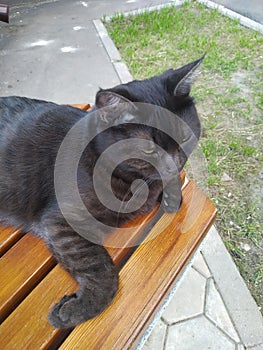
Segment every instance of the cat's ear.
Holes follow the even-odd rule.
[[[112,121],[117,118],[121,115],[126,115],[137,109],[131,101],[124,97],[110,90],[102,90],[102,89],[97,92],[96,96],[96,100],[95,104],[99,111],[101,118],[106,122]]]
[[[204,54],[201,58],[182,67],[178,69],[174,70],[174,71],[172,75],[168,80],[168,85],[170,88],[170,90],[174,96],[186,96],[190,94],[191,87],[195,79],[199,72],[199,68],[204,59],[205,55]]]
[[[97,108],[112,107],[116,107],[120,102],[121,104],[121,96],[108,90],[105,90],[101,89],[97,92],[96,96],[96,100],[95,103]]]

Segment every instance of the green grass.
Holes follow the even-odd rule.
[[[231,20],[214,11],[192,1],[178,8],[166,8],[158,12],[146,13],[127,18],[122,15],[117,15],[106,25],[111,35],[133,75],[138,80],[162,73],[165,69],[178,67],[198,58],[206,52],[206,56],[202,66],[202,73],[193,87],[192,94],[195,98],[203,127],[203,135],[200,142],[207,164],[207,181],[201,184],[218,208],[219,214],[216,225],[227,247],[231,253],[251,291],[259,305],[263,305],[263,239],[262,235],[263,229],[262,207],[263,195],[263,143],[262,139],[263,107],[263,85],[262,81],[263,63],[262,55],[263,49],[263,36],[259,33],[241,26],[238,21]]]

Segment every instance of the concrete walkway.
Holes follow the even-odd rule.
[[[158,0],[103,1],[99,0],[88,1],[54,0],[33,1],[26,4],[23,0],[10,0],[11,8],[10,25],[0,23],[0,95],[21,95],[50,100],[60,103],[93,103],[95,94],[99,86],[106,88],[117,84],[122,80],[129,80],[130,76],[125,65],[119,60],[118,53],[105,33],[100,21],[92,22],[104,15],[111,15],[116,11],[126,11],[167,2]],[[206,350],[210,349],[217,350],[240,350],[244,349],[257,350],[263,349],[263,320],[258,308],[214,227],[209,233],[201,249],[187,269],[180,283],[175,287],[174,294],[163,314],[157,319],[148,340],[139,346],[145,350]],[[231,0],[226,3],[236,3],[231,8],[238,10],[237,1]],[[253,1],[250,1],[250,8],[253,8]]]
[[[227,8],[237,12],[249,18],[262,24],[263,24],[263,1],[261,0],[254,0],[249,2],[245,0],[230,0],[232,1],[226,0],[217,0],[213,1],[215,2],[226,7]]]

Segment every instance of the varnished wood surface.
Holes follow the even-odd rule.
[[[20,231],[11,228],[5,229],[0,229],[0,251],[3,255],[0,261],[0,313],[2,320],[7,316],[0,326],[0,347],[6,350],[39,349],[59,349],[112,350],[131,349],[161,302],[163,298],[180,273],[200,242],[215,218],[216,209],[192,181],[183,189],[183,205],[179,212],[174,215],[167,215],[162,216],[146,238],[128,260],[120,272],[120,289],[114,301],[101,315],[79,326],[71,333],[67,330],[59,330],[52,327],[48,321],[48,313],[51,307],[65,294],[70,294],[78,288],[76,282],[58,265],[54,267],[55,262],[42,241],[30,234],[23,235]],[[119,266],[129,256],[133,245],[138,243],[145,234],[145,229],[153,224],[154,212],[132,222],[130,226],[137,227],[131,231],[131,235],[121,239],[117,232],[111,235],[104,242],[115,263]],[[79,108],[88,109],[90,105],[74,105]]]
[[[43,276],[48,273],[55,264],[55,260],[51,255],[45,246],[43,241],[39,238],[36,237],[31,234],[26,234],[0,259],[0,322],[2,322],[8,315],[31,290],[36,286],[38,282],[42,280]]]
[[[18,289],[18,295],[21,288],[24,291],[23,287],[19,287],[18,279],[23,284],[24,279],[33,280],[35,276],[35,269],[41,271],[45,277],[9,316],[0,326],[0,343],[4,345],[4,349],[30,349],[34,350],[39,349],[54,349],[68,333],[68,331],[56,329],[49,324],[48,319],[48,314],[51,306],[58,302],[64,294],[69,294],[77,290],[77,284],[71,277],[61,266],[57,265],[51,272],[46,275],[42,267],[43,263],[42,255],[48,260],[53,258],[41,241],[32,235],[27,234],[10,250],[3,257],[3,266],[8,269],[4,272],[8,275],[10,271],[6,261],[11,265],[12,274],[16,271],[25,269],[27,273],[23,272],[27,276],[19,276],[16,281],[7,281],[12,288],[3,291],[2,299],[4,311],[9,310],[12,305],[12,297],[15,297],[14,284]],[[120,264],[131,249],[130,244],[120,249],[113,248],[117,242],[121,242],[114,236],[117,234],[113,234],[106,240],[109,246],[108,250],[116,265]],[[140,223],[128,242],[138,242],[143,231],[141,226],[147,221],[148,216],[154,215],[152,213],[148,215],[140,218]],[[38,253],[41,246],[43,251],[40,255]],[[12,260],[7,256],[11,251]],[[30,267],[31,259],[33,263],[33,268]],[[33,248],[38,242],[38,247],[34,249]],[[17,257],[14,250],[18,252]],[[135,222],[139,224],[139,219]]]
[[[194,184],[190,182],[183,191],[183,205],[180,211],[174,215],[164,215],[158,222],[147,238],[147,243],[141,244],[120,272],[120,289],[114,303],[100,316],[76,328],[61,347],[67,349],[112,349],[124,349],[127,343],[132,345],[137,335],[141,333],[152,314],[196,247],[211,224],[215,215],[215,209],[209,200],[205,199],[205,204],[201,216],[189,219],[196,222],[188,232],[181,234],[180,230],[185,224],[184,220],[190,205],[193,192],[197,193],[200,199],[204,198]],[[42,280],[7,319],[0,326],[1,343],[5,349],[54,349],[68,333],[54,328],[48,323],[48,313],[51,305],[58,301],[63,295],[75,291],[77,287],[76,282],[58,265]],[[112,252],[114,260],[118,259],[119,252],[115,248]],[[98,337],[98,329],[103,330],[102,336]],[[167,222],[171,223],[165,229]]]
[[[118,350],[131,349],[142,332],[156,309],[182,269],[190,258],[215,218],[216,210],[214,206],[191,181],[184,191],[184,199],[182,209],[175,215],[164,215],[151,232],[147,243],[141,244],[125,265],[120,274],[121,286],[116,298],[112,304],[98,317],[79,326],[69,335],[59,349],[64,350],[74,349],[105,350],[113,349]],[[194,225],[189,226],[189,230],[182,234],[181,230],[184,225],[190,202],[195,191],[201,200],[205,198],[203,209],[198,217],[188,217],[188,220],[194,220]],[[163,230],[167,220],[171,223]],[[200,202],[194,203],[197,207]]]
[[[14,244],[23,236],[23,234],[20,230],[12,228],[13,227],[7,228],[0,227],[0,257]]]
[[[57,265],[28,296],[2,324],[0,327],[0,342],[4,349],[21,350],[27,349],[34,350],[55,348],[55,346],[66,334],[65,330],[58,330],[51,326],[48,321],[48,313],[50,306],[60,299],[65,293],[69,294],[75,291],[77,287],[76,283],[65,271],[60,265]]]
[[[50,307],[58,301],[65,294],[69,294],[77,290],[77,284],[58,264],[14,311],[0,327],[0,337],[5,345],[5,349],[21,349],[25,348],[34,349],[46,349],[53,348],[57,344],[66,336],[68,332],[55,329],[48,322],[48,314]],[[121,262],[129,252],[130,247],[128,246],[121,249],[113,248],[108,248],[115,264],[121,263]],[[26,235],[29,248],[33,246],[36,239],[33,235]],[[23,248],[24,246],[22,239],[20,243],[15,246],[16,250],[19,249],[21,242],[21,249],[28,258],[32,260],[32,255],[25,252]],[[10,306],[12,295],[8,297],[5,292],[2,299],[7,298],[2,307]],[[116,241],[115,235],[113,233],[107,240],[109,245],[113,246]],[[130,241],[137,241],[142,231],[137,229]],[[41,259],[36,254],[36,263],[38,269],[41,264]],[[20,260],[20,268],[28,269]],[[147,217],[142,217],[142,224],[147,221]],[[11,335],[10,329],[14,330]],[[45,246],[43,250],[47,251]],[[110,238],[113,240],[111,244]],[[34,269],[30,272],[34,273]]]
[[[78,108],[83,110],[88,111],[91,109],[91,105],[89,104],[71,104],[72,107]]]

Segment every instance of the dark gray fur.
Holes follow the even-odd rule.
[[[118,290],[118,274],[110,257],[105,248],[82,237],[72,229],[62,215],[57,202],[54,187],[54,166],[58,150],[63,139],[75,123],[86,116],[86,112],[67,106],[21,97],[1,97],[0,102],[0,221],[4,226],[13,225],[25,231],[32,231],[43,238],[56,259],[79,283],[79,290],[73,294],[62,298],[51,310],[49,317],[51,324],[58,328],[69,328],[97,315],[109,305]],[[113,175],[112,186],[115,195],[122,201],[131,198],[130,185],[136,178],[147,179],[149,186],[149,198],[140,210],[130,214],[120,214],[106,208],[98,201],[92,185],[92,173],[94,164],[102,151],[118,140],[134,137],[153,139],[169,152],[170,156],[168,160],[159,155],[158,161],[163,170],[162,176],[168,179],[165,191],[165,211],[172,212],[178,210],[181,200],[181,191],[174,191],[175,186],[178,190],[178,176],[174,179],[169,162],[174,159],[181,170],[187,158],[178,145],[172,142],[168,146],[166,137],[147,127],[143,128],[129,123],[119,126],[115,123],[113,127],[95,138],[85,151],[80,161],[78,175],[80,192],[84,203],[96,218],[112,226],[121,225],[137,215],[151,211],[162,196],[162,182],[153,167],[139,161],[126,162],[117,168]],[[142,81],[135,81],[105,90],[100,90],[96,97],[96,109],[103,111],[98,119],[98,124],[119,117],[125,117],[125,105],[119,95],[132,102],[145,102],[163,107],[175,113],[190,126],[198,140],[200,133],[200,124],[193,100],[189,95],[194,73],[202,61],[201,59],[176,70],[169,70],[161,75]],[[97,230],[88,221],[87,230]],[[100,232],[90,232],[95,234],[99,236]],[[191,150],[196,146],[194,142]],[[124,109],[119,113],[120,108]]]

